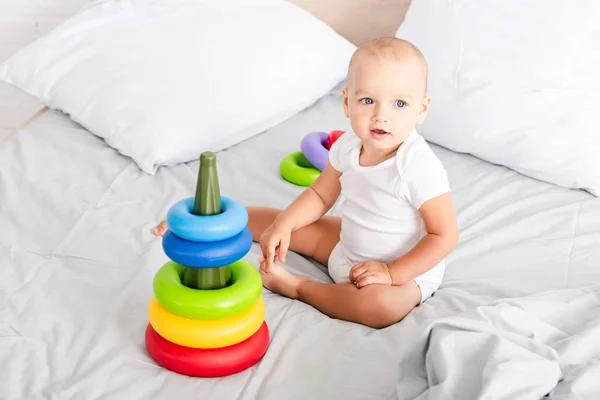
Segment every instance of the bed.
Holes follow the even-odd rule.
[[[158,169],[155,175],[146,174],[135,163],[59,111],[45,109],[0,144],[0,399],[136,399],[197,398],[218,399],[537,399],[546,396],[553,399],[596,398],[600,393],[600,283],[600,199],[585,191],[567,189],[522,175],[508,168],[430,144],[448,171],[460,227],[460,243],[448,258],[444,281],[437,292],[399,323],[381,330],[332,319],[301,302],[288,299],[262,289],[271,339],[267,353],[257,365],[230,377],[204,379],[187,377],[169,371],[155,363],[145,349],[144,336],[154,273],[168,260],[151,229],[163,219],[171,204],[194,193],[199,163],[195,161]],[[288,153],[299,150],[301,138],[309,131],[347,129],[338,87],[306,109],[261,134],[217,152],[221,191],[248,206],[261,205],[284,208],[303,190],[281,179],[278,162]],[[332,282],[322,265],[291,252],[284,267],[323,282]],[[303,2],[311,11],[334,24],[346,21],[335,29],[346,33],[351,23],[312,2]],[[245,259],[258,266],[259,248],[255,243]],[[399,19],[381,25],[377,35],[394,30]],[[368,37],[364,30],[351,32],[357,43]],[[406,7],[405,2],[396,2],[393,7]]]
[[[147,303],[152,294],[152,276],[166,260],[159,240],[149,232],[175,201],[194,193],[198,162],[160,169],[154,177],[144,173],[131,161],[57,111],[47,111],[18,131],[0,147],[1,218],[0,244],[0,357],[3,373],[0,398],[141,398],[282,399],[328,399],[453,398],[460,391],[462,398],[537,398],[551,392],[554,398],[583,398],[600,390],[595,376],[598,372],[600,306],[598,281],[600,277],[600,201],[586,192],[568,190],[528,178],[502,167],[431,145],[448,169],[461,232],[460,244],[450,257],[442,288],[401,322],[382,331],[331,319],[303,303],[263,291],[272,339],[267,353],[258,365],[233,376],[215,379],[193,379],[167,371],[152,361],[144,347]],[[217,154],[222,191],[248,205],[286,206],[303,190],[283,180],[277,171],[280,158],[297,148],[304,133],[318,129],[345,129],[348,125],[340,106],[341,97],[333,93],[275,128]],[[290,271],[330,283],[323,266],[292,253],[285,264]],[[256,264],[259,254],[256,243],[245,259]]]

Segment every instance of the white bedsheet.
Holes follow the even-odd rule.
[[[194,194],[198,162],[161,169],[155,177],[144,174],[132,162],[57,112],[47,112],[0,146],[0,399],[158,399],[162,398],[245,399],[371,399],[455,398],[534,399],[550,393],[552,398],[600,398],[598,328],[600,320],[600,201],[585,192],[568,190],[530,179],[507,169],[432,146],[448,169],[461,232],[461,243],[449,257],[444,281],[438,292],[397,325],[380,330],[331,319],[307,305],[264,291],[272,343],[260,364],[233,376],[215,379],[188,378],[159,367],[145,351],[144,336],[154,273],[167,260],[159,240],[149,232],[175,201]],[[342,113],[339,96],[328,96],[309,109],[260,136],[218,154],[221,191],[249,205],[287,206],[302,190],[282,180],[277,172],[280,158],[299,149],[300,137],[312,130],[346,129],[348,123]],[[286,268],[331,283],[323,267],[294,253],[289,255]],[[257,265],[258,249],[256,244],[246,258]]]

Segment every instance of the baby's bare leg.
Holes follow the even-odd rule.
[[[323,313],[333,318],[359,323],[376,328],[386,327],[400,321],[415,307],[420,304],[421,296],[420,290],[414,281],[402,286],[394,286],[373,284],[359,289],[350,283],[334,284],[314,282],[308,278],[291,274],[275,262],[270,272],[261,271],[263,284],[272,291],[291,298],[298,299],[314,307]],[[312,224],[300,229],[292,234],[289,250],[311,257],[325,266],[331,252],[339,240],[341,222],[339,218],[326,216]],[[249,227],[253,235],[253,240],[259,241],[261,234],[275,219],[281,210],[269,208],[248,208],[249,216]]]
[[[298,299],[314,307],[329,317],[358,323],[375,328],[383,328],[400,321],[413,309],[421,303],[421,293],[417,284],[413,281],[401,286],[395,286],[376,284],[372,284],[359,289],[350,283],[330,284],[304,280],[298,283],[297,294]]]
[[[341,226],[341,221],[339,217],[324,216],[319,220],[292,233],[290,243],[289,250],[314,259],[318,262],[326,266],[330,255],[334,247],[339,241]],[[262,233],[270,226],[282,210],[272,208],[258,207],[248,207],[249,220],[248,226],[252,233],[253,240],[258,242]]]

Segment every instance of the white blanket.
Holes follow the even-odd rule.
[[[401,376],[398,390],[402,398],[469,399],[539,399],[548,394],[555,399],[570,398],[593,399],[600,393],[600,286],[586,288],[553,291],[531,296],[501,300],[432,322],[403,359],[400,370]],[[420,385],[416,391],[413,384],[407,387],[401,383],[420,380]],[[422,368],[414,369],[420,363]]]
[[[600,398],[597,381],[591,377],[598,371],[598,288],[582,289],[600,283],[600,201],[585,192],[568,190],[530,179],[507,169],[433,146],[448,170],[462,239],[450,257],[441,289],[401,322],[381,331],[329,318],[305,304],[263,291],[271,337],[270,347],[260,364],[233,376],[214,379],[189,378],[167,371],[152,360],[145,350],[144,335],[154,273],[167,260],[159,240],[150,233],[174,202],[194,194],[198,162],[162,169],[153,177],[142,172],[130,161],[58,112],[48,112],[0,146],[0,399],[157,399],[161,398],[256,399],[338,399],[487,398],[496,399],[537,398],[549,393],[558,398]],[[287,206],[302,190],[281,179],[278,170],[279,160],[291,151],[298,151],[301,137],[312,130],[346,129],[348,122],[343,114],[339,96],[330,96],[270,131],[218,154],[221,191],[249,205]],[[285,268],[321,281],[331,282],[324,267],[293,253],[289,255]],[[256,244],[245,258],[256,265],[259,254]]]

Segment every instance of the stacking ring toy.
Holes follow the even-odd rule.
[[[169,227],[162,239],[163,252],[171,259],[155,272],[153,283],[153,294],[147,308],[148,323],[145,334],[146,349],[151,357],[161,366],[184,375],[203,377],[218,377],[234,374],[250,367],[259,361],[265,354],[269,345],[270,335],[265,319],[266,309],[261,293],[263,286],[261,276],[255,266],[243,259],[252,246],[252,234],[248,226],[248,212],[242,204],[226,196],[221,196],[218,179],[216,154],[212,152],[202,152],[200,158],[195,197],[184,199],[174,204],[168,211],[166,222]]]
[[[179,237],[187,240],[199,242],[208,242],[224,240],[237,234],[243,230],[246,226],[248,221],[248,214],[246,208],[239,202],[231,198],[221,195],[222,213],[208,216],[201,216],[192,214],[192,210],[194,205],[194,197],[187,198],[179,201],[170,208],[167,214],[166,220],[170,230],[174,232]]]
[[[238,314],[251,307],[258,299],[262,290],[262,281],[259,273],[253,265],[243,259],[230,264],[232,283],[228,286],[220,289],[210,290],[195,290],[183,285],[182,278],[185,267],[172,261],[167,262],[156,272],[153,283],[153,291],[159,303],[170,312],[183,317],[208,320],[226,318]]]
[[[269,329],[264,321],[259,330],[253,335],[244,341],[224,348],[208,349],[197,349],[181,346],[170,342],[163,338],[148,324],[145,335],[145,340],[148,351],[153,358],[160,364],[172,371],[182,374],[195,377],[216,377],[230,375],[246,369],[258,362],[265,355],[269,342]]]
[[[163,250],[169,258],[177,263],[182,264],[188,267],[203,268],[211,268],[223,266],[229,264],[242,258],[251,249],[252,243],[252,234],[247,226],[240,233],[230,238],[216,242],[195,242],[183,239],[177,236],[172,232],[168,230],[165,234],[162,241]]]
[[[313,132],[305,135],[301,142],[301,150],[306,159],[315,167],[321,171],[325,170],[329,157],[329,151],[327,148],[328,134],[324,132]]]
[[[221,319],[209,320],[191,319],[174,314],[165,309],[153,296],[148,305],[148,314],[149,322],[157,333],[168,341],[187,347],[198,348],[216,348],[229,346],[244,340],[255,334],[264,321],[266,311],[263,299],[261,297],[248,309],[238,314]]]
[[[280,173],[284,179],[294,184],[301,186],[310,186],[319,176],[321,172],[310,163],[301,152],[294,152],[283,158],[280,163]]]

